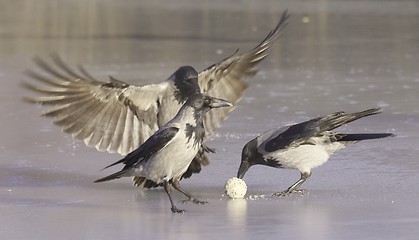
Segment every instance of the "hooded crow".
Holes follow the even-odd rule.
[[[227,107],[233,105],[229,102],[221,99],[215,98],[199,93],[195,93],[187,100],[173,119],[163,126],[149,138],[138,148],[119,161],[106,167],[107,168],[121,163],[125,164],[122,170],[103,178],[97,180],[94,182],[103,182],[122,177],[139,176],[150,180],[158,184],[163,184],[165,190],[168,195],[171,205],[172,212],[184,212],[174,205],[170,193],[170,183],[177,190],[182,193],[195,203],[204,203],[185,191],[180,186],[179,181],[198,152],[204,138],[205,133],[203,121],[204,121],[204,114],[213,108]]]
[[[37,56],[34,61],[47,75],[29,69],[28,75],[44,84],[40,85],[25,83],[25,87],[45,95],[44,96],[27,98],[29,102],[55,106],[42,114],[53,119],[54,124],[60,126],[65,133],[71,134],[74,138],[82,140],[89,146],[94,147],[100,151],[116,152],[125,155],[137,148],[156,131],[174,117],[189,96],[197,92],[201,92],[217,98],[225,99],[234,104],[240,100],[243,92],[247,87],[245,79],[257,72],[256,65],[266,58],[273,44],[279,37],[287,22],[289,16],[286,10],[276,26],[261,43],[251,50],[242,54],[234,54],[198,73],[193,67],[184,66],[175,71],[167,80],[160,83],[140,86],[129,84],[111,77],[107,83],[96,80],[81,65],[77,71],[68,67],[56,54],[52,59],[56,66],[52,66]],[[213,110],[204,118],[205,137],[209,137],[223,122],[233,107]],[[202,165],[207,165],[209,161],[203,152],[212,150],[203,145],[184,177],[189,177],[194,173],[200,172]],[[134,185],[141,187],[157,187],[157,184],[140,177],[134,177]]]
[[[294,192],[303,192],[297,189],[311,176],[311,169],[320,166],[326,162],[333,153],[345,147],[350,144],[363,140],[383,138],[395,135],[388,133],[370,133],[352,134],[332,132],[332,130],[360,118],[380,113],[382,109],[374,108],[363,111],[349,114],[342,112],[338,112],[322,117],[315,118],[305,122],[268,131],[247,143],[243,148],[241,162],[237,175],[241,180],[251,166],[259,164],[277,168],[292,169],[296,169],[300,171],[301,177],[297,182],[290,186],[287,190],[272,194],[275,196],[283,196],[288,195]]]

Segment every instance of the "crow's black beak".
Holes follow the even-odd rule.
[[[225,100],[216,98],[213,98],[211,102],[210,107],[213,108],[228,107],[233,106],[233,104]]]
[[[250,167],[250,165],[248,161],[242,161],[239,168],[237,175],[237,178],[242,179]]]

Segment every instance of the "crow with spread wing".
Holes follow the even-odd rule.
[[[232,104],[222,99],[215,98],[199,93],[195,93],[186,101],[174,118],[163,126],[149,138],[139,147],[130,153],[124,158],[106,167],[107,168],[119,164],[124,164],[123,169],[106,177],[97,180],[94,182],[103,182],[123,177],[137,176],[145,178],[157,184],[163,185],[171,204],[171,211],[176,213],[185,211],[176,207],[170,194],[170,184],[177,190],[189,198],[187,199],[197,204],[203,204],[207,202],[199,200],[181,188],[179,181],[198,152],[204,138],[205,133],[203,121],[205,114],[212,109],[232,106]]]
[[[77,71],[69,67],[57,56],[52,56],[55,67],[40,58],[33,59],[39,68],[48,74],[43,74],[29,69],[28,75],[42,84],[25,83],[26,87],[44,95],[36,97],[27,97],[28,102],[54,106],[42,114],[43,116],[52,118],[54,124],[60,126],[65,133],[71,134],[74,138],[82,140],[89,146],[94,147],[100,151],[116,152],[125,155],[137,148],[163,125],[173,118],[180,108],[193,93],[200,92],[216,97],[224,99],[234,104],[238,102],[247,86],[245,79],[257,72],[255,66],[267,57],[274,42],[279,38],[281,31],[286,25],[289,15],[285,10],[275,28],[271,31],[263,41],[250,51],[240,54],[236,53],[198,73],[191,66],[184,66],[175,71],[167,80],[159,83],[147,85],[131,85],[111,77],[108,82],[102,82],[95,79],[81,65]],[[213,133],[223,122],[233,107],[213,110],[205,116],[204,122],[206,137]],[[204,153],[213,150],[203,145],[183,176],[185,178],[200,172],[201,166],[210,163]],[[142,177],[134,177],[134,185],[147,188],[161,186]]]

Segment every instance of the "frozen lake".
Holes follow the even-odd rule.
[[[162,5],[151,0],[143,1],[80,0],[68,1],[27,1],[0,2],[0,122],[3,128],[0,143],[0,234],[3,239],[300,239],[416,239],[419,233],[419,157],[419,1],[301,1],[233,1],[226,3],[220,0],[199,2],[184,0]],[[256,46],[274,26],[286,8],[291,15],[289,23],[273,52],[259,67],[260,72],[248,81],[250,86],[236,109],[208,143],[219,151],[211,157],[212,163],[199,174],[183,182],[184,188],[209,203],[205,205],[177,204],[188,212],[184,214],[172,214],[166,194],[163,190],[140,191],[133,187],[129,178],[101,184],[92,181],[120,168],[100,172],[103,167],[120,159],[119,155],[98,152],[64,134],[47,119],[38,116],[45,108],[24,103],[22,97],[32,94],[21,87],[21,82],[29,80],[23,73],[25,69],[34,68],[33,56],[47,57],[51,53],[59,53],[70,65],[83,64],[94,76],[105,81],[110,74],[128,82],[150,83],[163,80],[181,65],[190,65],[201,70],[233,53],[238,48],[244,51]],[[254,200],[229,200],[223,196],[223,187],[228,178],[236,175],[243,145],[257,135],[271,128],[301,121],[336,111],[357,111],[379,106],[383,108],[382,114],[360,120],[340,129],[351,132],[393,132],[397,137],[356,144],[337,153],[322,167],[314,169],[312,177],[301,187],[307,190],[304,196],[270,197]],[[256,166],[249,170],[244,179],[248,186],[248,195],[269,194],[285,189],[299,178],[299,172]],[[174,197],[177,202],[184,199],[177,192]]]

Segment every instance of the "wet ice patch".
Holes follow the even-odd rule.
[[[267,199],[268,196],[263,194],[253,194],[255,195],[250,195],[245,199],[252,200],[256,200]]]
[[[245,97],[243,100],[244,102],[249,103],[253,102],[256,98],[254,97]]]
[[[288,111],[289,109],[289,107],[287,106],[281,106],[283,107],[279,107],[277,111],[280,113],[283,113]]]
[[[228,133],[224,135],[224,138],[229,139],[240,139],[241,137],[241,135],[234,133]]]
[[[47,125],[49,126],[43,126],[38,130],[41,132],[50,132],[54,129],[52,129],[52,125]]]
[[[382,108],[390,106],[390,104],[386,102],[382,101],[379,101],[377,104],[378,106]]]

